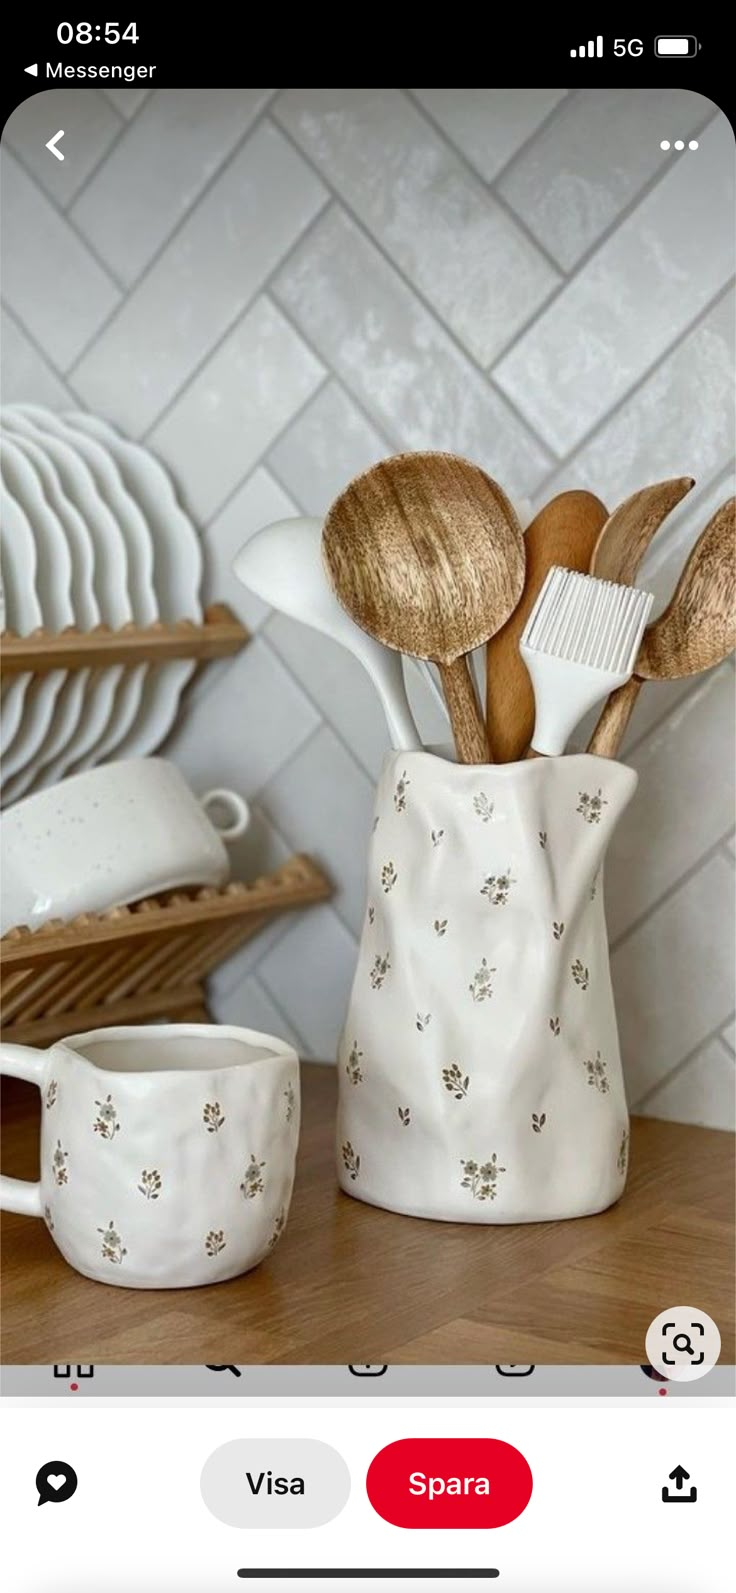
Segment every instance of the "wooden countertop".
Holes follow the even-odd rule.
[[[667,1305],[690,1303],[710,1313],[721,1327],[723,1361],[734,1362],[733,1138],[730,1134],[645,1119],[634,1120],[628,1189],[618,1206],[596,1217],[551,1224],[487,1228],[410,1220],[354,1201],[337,1190],[333,1168],[335,1069],[307,1063],[304,1068],[304,1115],[297,1179],[287,1234],[268,1261],[243,1278],[206,1289],[151,1292],[110,1288],[84,1279],[65,1264],[41,1221],[11,1214],[2,1219],[2,1358],[5,1363],[184,1363],[284,1364],[641,1363],[647,1324]],[[39,1097],[32,1088],[12,1083],[5,1094],[3,1170],[15,1177],[36,1177]]]

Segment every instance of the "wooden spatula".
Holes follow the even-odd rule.
[[[498,762],[515,761],[523,757],[531,739],[535,718],[535,701],[530,677],[519,652],[519,642],[527,620],[551,567],[556,565],[579,572],[587,572],[598,536],[607,518],[607,510],[599,499],[585,490],[571,490],[559,494],[541,509],[525,533],[526,571],[523,590],[519,603],[505,624],[489,640],[486,651],[487,684],[486,719],[491,756]]]

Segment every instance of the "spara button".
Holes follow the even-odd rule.
[[[344,1508],[350,1494],[350,1475],[343,1457],[331,1446],[316,1440],[254,1439],[230,1441],[214,1450],[204,1465],[200,1485],[204,1503],[213,1515],[228,1526],[243,1528],[307,1528],[321,1526],[334,1519]]]
[[[388,1445],[371,1461],[366,1482],[368,1496],[375,1511],[393,1526],[412,1529],[479,1529],[505,1526],[519,1516],[529,1503],[533,1486],[532,1472],[524,1456],[513,1446],[502,1440],[485,1438],[459,1439],[404,1439]]]

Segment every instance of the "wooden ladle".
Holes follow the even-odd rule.
[[[354,622],[385,645],[410,656],[438,663],[459,759],[467,763],[488,761],[487,738],[466,655],[486,642],[506,620],[520,597],[524,579],[524,538],[514,510],[501,488],[482,469],[459,457],[439,452],[418,452],[389,457],[353,480],[328,510],[323,532],[323,556],[335,594]]]
[[[642,559],[654,536],[666,517],[694,486],[694,478],[688,476],[655,483],[635,492],[614,510],[600,530],[590,561],[589,574],[623,585],[633,585]]]
[[[631,680],[608,698],[593,734],[587,751],[606,757],[615,757],[639,691],[645,679],[677,679],[707,670],[722,661],[736,645],[736,498],[730,498],[716,511],[691,551],[668,607],[645,631]]]

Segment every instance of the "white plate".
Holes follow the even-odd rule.
[[[91,537],[84,521],[73,504],[64,495],[57,472],[43,448],[22,432],[15,432],[4,415],[4,423],[13,440],[35,470],[47,501],[60,523],[71,555],[71,598],[75,625],[88,630],[100,623],[100,612],[93,588],[94,553]],[[45,737],[24,768],[4,783],[3,793],[5,804],[17,800],[39,782],[43,768],[71,748],[82,718],[90,671],[83,670],[68,673],[57,696],[52,717]]]
[[[200,594],[203,571],[203,556],[200,541],[192,521],[178,502],[171,480],[158,459],[138,444],[124,437],[107,422],[96,416],[74,412],[63,416],[70,428],[88,434],[108,449],[117,466],[125,486],[138,505],[148,524],[153,541],[154,584],[160,616],[166,621],[188,618],[198,622],[203,618]]]
[[[196,530],[176,498],[172,482],[159,461],[139,445],[122,436],[105,420],[78,411],[64,416],[71,429],[94,438],[113,456],[126,488],[142,509],[153,537],[154,581],[160,617],[168,622],[184,618],[202,621],[200,591],[203,571],[203,554]],[[129,758],[152,750],[164,740],[176,719],[181,693],[196,667],[191,661],[179,660],[149,671],[143,689],[140,713],[126,738],[119,744],[116,755]]]
[[[6,493],[0,479],[0,499],[3,534],[2,561],[7,627],[22,635],[27,635],[42,624],[41,608],[35,590],[36,551],[30,527],[14,499]],[[21,724],[24,697],[32,678],[29,673],[10,678],[2,696],[0,754],[3,759]]]
[[[94,594],[103,622],[115,629],[133,621],[133,613],[128,591],[128,562],[126,548],[119,526],[99,493],[89,468],[72,446],[37,425],[24,406],[8,406],[5,413],[15,429],[32,438],[44,449],[55,468],[65,495],[79,511],[91,536],[94,550]],[[97,760],[99,747],[107,753],[116,742],[127,734],[139,707],[142,685],[139,671],[126,671],[118,665],[90,674],[81,725],[72,747],[43,768],[43,784],[50,784],[61,778],[70,767],[86,767]],[[29,405],[42,416],[47,413]]]
[[[35,583],[45,627],[55,634],[74,622],[71,599],[71,562],[69,550],[61,525],[44,496],[38,474],[14,441],[6,435],[0,440],[1,469],[6,490],[24,512],[31,529],[37,556]],[[36,679],[28,686],[24,698],[21,722],[3,761],[3,801],[8,799],[8,781],[25,771],[35,756],[50,728],[57,698],[66,678],[66,670],[56,669]]]

